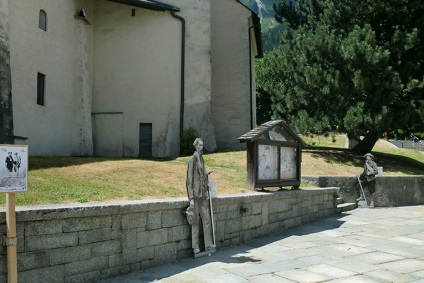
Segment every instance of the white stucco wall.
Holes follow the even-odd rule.
[[[181,16],[183,16],[186,22],[186,58],[185,111],[184,128],[186,129],[191,127],[196,129],[199,135],[203,139],[205,149],[211,151],[216,149],[215,127],[212,114],[211,103],[212,74],[211,59],[211,0],[190,0],[186,1],[174,1],[173,4],[181,8]]]
[[[94,155],[97,156],[120,157],[124,156],[123,124],[123,113],[98,113],[93,115],[93,131]]]
[[[82,155],[80,139],[87,126],[91,132],[91,120],[82,121],[78,125],[74,122],[81,116],[81,104],[79,99],[73,95],[77,92],[75,74],[81,73],[79,69],[82,65],[78,63],[80,56],[80,44],[78,32],[79,21],[74,16],[82,1],[90,17],[91,1],[83,1],[60,0],[54,1],[42,0],[38,1],[28,0],[9,0],[12,85],[12,95],[14,123],[14,134],[18,136],[27,137],[31,155]],[[45,106],[37,105],[37,72],[46,74]],[[38,26],[40,8],[47,12],[47,31],[41,30]],[[85,32],[90,40],[91,30],[84,26]],[[85,142],[90,143],[90,134]],[[90,150],[93,146],[85,144]],[[89,67],[85,72],[90,75]],[[88,100],[92,94],[88,94]]]
[[[181,67],[181,22],[172,16],[170,12],[157,12],[105,1],[96,1],[94,33],[94,70],[93,112],[123,111],[124,156],[137,156],[139,143],[139,123],[153,123],[153,156],[175,156],[179,154],[180,99],[181,95],[180,73]],[[184,130],[193,126],[204,140],[206,149],[211,150],[216,149],[215,134],[211,109],[211,73],[210,50],[211,40],[210,27],[211,13],[209,0],[193,1],[184,2],[178,1],[168,1],[168,3],[182,8],[177,14],[185,19],[186,26],[185,47],[185,83]],[[131,17],[131,9],[136,9],[136,17]]]
[[[10,13],[11,55],[14,122],[14,135],[27,138],[31,155],[80,155],[139,156],[139,125],[151,122],[153,128],[152,153],[154,157],[176,156],[179,152],[181,79],[181,22],[168,12],[158,12],[102,0],[8,0]],[[185,73],[184,129],[195,128],[203,139],[207,150],[216,150],[218,139],[221,147],[229,147],[236,143],[236,138],[250,128],[249,89],[248,30],[247,19],[251,12],[235,1],[209,0],[168,1],[168,3],[182,8],[177,14],[186,20]],[[44,106],[37,105],[37,71],[46,75],[46,97]],[[47,11],[47,32],[38,28],[38,18],[40,9]],[[92,26],[73,16],[83,7]],[[211,24],[217,26],[211,31]],[[135,16],[130,15],[135,8]]]
[[[122,128],[123,152],[124,156],[139,156],[139,123],[152,123],[153,131],[153,156],[161,156],[178,155],[179,147],[180,74],[181,30],[179,21],[171,16],[170,12],[158,12],[105,1],[96,1],[96,7],[94,17],[94,64],[93,113],[104,112],[122,112]],[[105,131],[98,127],[110,127],[99,115],[96,128]],[[131,16],[131,9],[136,9],[135,16]],[[166,141],[173,140],[172,144]]]
[[[245,146],[236,139],[251,129],[251,118],[250,95],[256,93],[250,91],[250,73],[249,56],[252,56],[251,62],[254,68],[254,59],[253,55],[249,53],[249,25],[248,20],[252,12],[236,1],[220,0],[213,0],[212,6],[212,106],[216,135],[217,146],[220,148],[244,148]],[[254,90],[254,69],[252,70],[252,87]]]

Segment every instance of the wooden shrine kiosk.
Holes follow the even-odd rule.
[[[277,120],[265,123],[238,138],[239,141],[247,144],[247,187],[252,190],[256,188],[291,186],[295,188],[299,188],[301,181],[301,149],[305,147],[305,143],[289,126],[284,120]]]

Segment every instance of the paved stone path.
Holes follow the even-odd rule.
[[[263,282],[267,283],[312,282],[424,282],[424,205],[392,208],[361,208],[288,230],[244,244],[219,249],[216,254],[196,259],[186,259],[174,264],[168,264],[119,277],[102,281],[102,283],[177,282]]]

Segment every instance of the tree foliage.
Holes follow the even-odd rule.
[[[10,63],[9,31],[8,24],[9,19],[8,16],[8,6],[6,2],[5,4],[0,4],[0,16],[1,14],[0,23],[0,144],[4,143],[7,144],[14,144],[13,118],[11,74]]]
[[[183,156],[191,155],[195,150],[193,144],[195,140],[195,139],[199,137],[197,131],[193,128],[189,128],[185,130],[184,130],[180,137],[180,155]]]
[[[423,126],[424,110],[424,2],[416,0],[364,0],[302,0],[295,2],[287,2],[283,0],[274,6],[276,13],[276,19],[287,27],[281,45],[277,50],[267,53],[257,66],[265,70],[258,75],[258,86],[263,92],[271,95],[273,116],[285,119],[293,124],[301,132],[321,133],[331,130],[336,127],[360,142],[354,149],[359,152],[366,152],[371,150],[381,133],[393,129],[403,129],[411,131]],[[360,136],[366,136],[361,141]]]

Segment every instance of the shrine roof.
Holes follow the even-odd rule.
[[[257,140],[263,137],[269,132],[278,126],[282,127],[283,136],[284,140],[287,141],[287,138],[295,142],[299,143],[302,147],[306,147],[305,142],[294,132],[286,121],[282,120],[274,120],[265,123],[251,130],[238,138],[239,142],[252,142]],[[281,140],[280,138],[275,140]],[[272,138],[269,139],[273,140]]]

